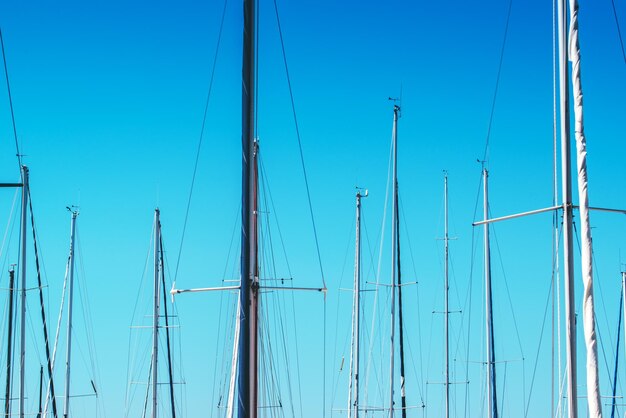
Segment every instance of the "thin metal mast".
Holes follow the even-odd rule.
[[[397,203],[397,137],[397,125],[400,107],[394,104],[394,114],[392,136],[393,162],[392,166],[393,174],[392,182],[393,186],[392,213],[392,232],[391,236],[392,246],[391,285],[391,320],[390,343],[390,392],[389,417],[393,418],[394,414],[394,358],[395,310],[396,270],[397,250],[396,245],[397,243],[395,238],[396,234],[397,210],[396,212]]]
[[[25,353],[26,331],[26,234],[27,212],[29,189],[29,172],[27,166],[22,166],[22,202],[21,225],[21,263],[20,267],[21,279],[21,303],[20,334],[20,381],[19,404],[19,417],[24,418],[25,414],[24,406],[25,400]]]
[[[256,80],[256,0],[244,0],[243,62],[242,69],[242,205],[241,220],[242,224],[240,294],[240,330],[238,366],[238,418],[256,418],[258,399],[257,341],[258,337],[258,296],[257,257],[257,233],[256,212],[257,206],[256,183],[257,170],[256,165],[255,120]]]
[[[489,229],[489,223],[484,223],[484,259],[486,303],[486,334],[487,364],[487,418],[498,418],[496,387],[496,380],[494,339],[493,320],[492,297],[491,272]],[[488,220],[488,171],[485,167],[483,170],[483,185],[484,189],[483,193],[484,201],[484,219]]]
[[[360,282],[361,272],[360,268],[361,260],[361,251],[360,247],[361,243],[360,227],[361,219],[361,197],[367,197],[367,190],[363,196],[359,189],[356,194],[356,210],[355,255],[353,307],[352,336],[350,363],[350,374],[348,404],[348,414],[349,418],[357,418],[359,415],[358,411],[359,393],[359,376],[360,370],[359,357],[360,335],[360,297],[361,287]]]
[[[447,171],[444,175],[444,260],[444,319],[445,341],[445,414],[445,418],[449,418],[450,407],[449,402],[450,385],[449,378],[449,242],[448,219],[448,178]]]
[[[626,325],[626,271],[622,272],[622,295],[623,299],[622,303],[623,309],[624,322],[626,328]],[[625,341],[624,345],[625,349],[625,353],[626,351],[626,329],[625,327],[625,330],[624,335]]]
[[[570,137],[569,86],[567,40],[567,13],[566,0],[559,0],[557,9],[558,19],[559,75],[560,121],[561,151],[561,175],[562,189],[564,264],[566,332],[566,345],[568,380],[567,396],[568,400],[568,418],[578,418],[577,395],[576,338],[575,315],[573,252],[573,219],[571,172]]]
[[[40,372],[39,393],[39,406],[38,411],[37,418],[42,418],[43,411],[42,406],[43,386],[43,372],[44,374],[43,366],[41,366],[40,368]]]
[[[611,409],[611,418],[615,418],[616,404],[617,376],[618,370],[619,361],[620,339],[620,334],[622,326],[622,317],[624,297],[623,292],[623,283],[622,286],[620,300],[620,304],[618,314],[618,325],[617,336],[615,361],[613,379],[612,386]]]
[[[9,272],[9,298],[8,321],[7,351],[6,376],[5,403],[5,418],[10,416],[11,383],[12,355],[13,321],[14,292],[15,280],[15,272],[12,266]]]
[[[395,226],[396,232],[396,243],[397,249],[396,253],[397,269],[398,299],[399,346],[400,362],[400,380],[401,402],[401,414],[402,418],[406,418],[407,412],[406,398],[405,381],[405,369],[404,346],[403,318],[402,295],[402,279],[400,241],[400,228],[399,205],[396,203],[396,222]],[[398,187],[396,187],[396,199],[398,202]]]
[[[176,413],[174,397],[174,388],[171,346],[169,330],[169,321],[167,305],[165,302],[167,298],[165,278],[164,257],[160,256],[160,271],[162,291],[164,305],[164,314],[165,324],[166,342],[168,365],[169,384],[170,402],[172,418],[176,418]],[[160,240],[159,244],[161,255],[163,255],[163,241],[161,233],[160,236]]]
[[[153,330],[152,369],[152,418],[157,418],[158,384],[158,336],[160,304],[160,298],[159,294],[160,286],[160,276],[159,272],[160,262],[160,213],[159,208],[155,209],[154,228],[155,232],[154,239],[154,263],[153,306]]]
[[[75,253],[75,234],[76,220],[78,213],[77,211],[72,211],[71,222],[70,247],[69,256],[69,288],[68,311],[67,336],[66,361],[66,374],[65,391],[64,418],[69,417],[70,387],[71,358],[72,338],[73,299],[74,277]]]

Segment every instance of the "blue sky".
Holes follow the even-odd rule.
[[[329,294],[327,302],[327,407],[341,408],[346,402],[345,378],[334,368],[343,354],[342,342],[349,331],[350,295],[337,289],[351,285],[355,185],[369,188],[370,196],[364,203],[365,221],[375,258],[384,202],[392,113],[387,97],[402,95],[402,116],[399,129],[399,181],[412,253],[419,285],[408,294],[408,334],[415,352],[416,375],[406,380],[411,404],[419,399],[410,379],[433,382],[441,381],[441,317],[430,314],[442,306],[441,236],[443,227],[442,170],[449,171],[453,268],[452,303],[463,306],[471,281],[472,309],[452,319],[452,331],[465,335],[453,348],[459,352],[454,379],[463,381],[465,362],[482,360],[480,231],[471,232],[481,167],[475,160],[483,155],[508,5],[508,1],[453,2],[337,2],[326,1],[278,2]],[[148,298],[140,282],[149,248],[154,207],[160,206],[170,269],[174,269],[224,2],[74,2],[0,3],[0,14],[21,149],[31,170],[33,201],[46,276],[50,323],[56,323],[69,236],[68,204],[80,204],[79,229],[106,416],[123,416],[129,335],[135,301]],[[495,216],[552,205],[552,4],[533,0],[513,3],[489,147],[491,210]],[[218,285],[229,259],[228,248],[237,215],[240,191],[241,4],[229,0],[178,279],[179,287]],[[526,361],[508,363],[504,402],[506,415],[521,418],[523,397],[527,399],[551,273],[551,219],[548,214],[495,226],[500,256],[493,255],[497,354],[502,359]],[[264,163],[293,274],[303,286],[321,284],[272,2],[260,1],[259,132]],[[580,16],[591,205],[626,208],[623,119],[626,109],[626,73],[610,1],[582,1]],[[188,416],[200,416],[211,407],[220,295],[184,295],[177,302]],[[615,341],[620,264],[626,225],[622,216],[592,213],[598,287],[600,336]],[[304,416],[321,416],[322,301],[314,295],[295,295],[299,324],[311,332],[298,333],[303,382]],[[19,179],[5,87],[0,90],[0,175],[5,182]],[[550,322],[546,326],[529,416],[549,413]],[[481,413],[481,366],[470,362],[471,417]],[[427,416],[438,416],[441,406],[441,386],[427,384]],[[0,287],[6,288],[7,264],[16,260],[17,236],[14,232],[0,272]],[[1,194],[0,219],[8,219],[14,194],[5,190]],[[523,349],[520,354],[508,299],[510,293]],[[609,395],[605,363],[601,364],[602,394]],[[617,1],[619,24],[626,25],[626,5]],[[462,386],[454,403],[457,416],[463,416]],[[580,385],[584,384],[584,358],[580,355]],[[36,379],[29,376],[29,393],[35,393]],[[375,280],[368,261],[366,280]],[[419,366],[417,347],[422,347],[423,366]],[[609,363],[615,349],[605,344]],[[281,259],[278,267],[283,274],[287,264]],[[33,347],[33,364],[41,361]],[[470,344],[470,359],[462,352]]]

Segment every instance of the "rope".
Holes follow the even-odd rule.
[[[379,247],[379,251],[376,275],[376,288],[372,311],[372,319],[370,337],[372,342],[368,351],[364,393],[364,401],[368,404],[368,392],[370,369],[372,362],[372,355],[374,347],[373,341],[374,341],[375,334],[376,312],[378,304],[379,294],[380,274],[382,262],[382,257],[385,234],[385,226],[388,206],[391,171],[393,151],[393,145],[391,142],[390,147],[388,163],[388,168],[385,195],[385,200],[381,225]]]
[[[205,104],[199,139],[196,154],[189,194],[187,203],[180,244],[174,276],[174,281],[176,281],[180,263],[183,246],[188,220],[190,208],[195,182],[199,160],[201,147],[203,142],[207,115],[214,79],[218,54],[220,45],[228,0],[224,0],[224,4],[220,23],[220,27],[213,62],[207,96]]]
[[[41,280],[41,273],[38,250],[36,232],[33,209],[32,206],[32,199],[30,195],[30,190],[27,190],[29,207],[31,216],[31,223],[33,239],[35,260],[39,292],[39,296],[41,307],[41,314],[43,325],[43,330],[48,373],[52,403],[53,413],[53,417],[58,417],[54,387],[53,374],[51,360],[50,350],[45,310],[42,281]]]
[[[546,300],[546,306],[544,310],[543,322],[540,333],[540,337],[536,355],[535,360],[535,364],[533,370],[533,374],[531,379],[531,383],[529,389],[529,394],[528,399],[524,413],[524,417],[527,417],[533,390],[536,373],[538,364],[538,360],[542,343],[547,315],[548,309],[550,303],[552,288],[552,284],[550,281],[549,286],[548,296]]]
[[[306,168],[304,158],[301,138],[293,93],[287,61],[283,35],[276,0],[273,0],[280,40],[283,60],[285,68],[292,111],[298,144],[301,165],[302,167],[311,221],[314,235],[319,267],[324,287],[326,287],[319,246],[319,242],[315,222]]]
[[[324,288],[326,288],[326,284],[321,257],[319,242],[315,221],[309,186],[302,145],[293,92],[286,55],[283,34],[276,0],[273,1],[279,35],[284,66],[286,74],[287,81],[292,111],[298,144],[300,160],[302,168],[306,191],[311,222],[313,230],[316,249],[320,273]],[[324,360],[323,369],[323,407],[322,416],[326,417],[326,296],[324,299],[324,341],[323,356]]]
[[[623,58],[625,65],[626,63],[626,54],[624,44],[622,37],[620,26],[616,10],[615,1],[611,0],[612,8],[615,20],[617,30],[621,48]]]
[[[401,211],[405,232],[414,275],[416,283],[417,305],[418,318],[417,323],[417,327],[420,345],[419,354],[419,363],[422,381],[418,381],[418,389],[423,408],[424,406],[424,395],[422,386],[424,385],[423,380],[423,354],[421,348],[421,338],[422,334],[421,321],[421,317],[419,314],[420,309],[419,286],[417,271],[409,233],[409,231],[404,208],[403,201],[399,198],[399,203]],[[410,348],[410,341],[409,343],[409,350]],[[417,371],[416,373],[416,379],[417,377]]]
[[[22,166],[21,155],[19,151],[19,146],[17,133],[15,119],[14,110],[10,85],[9,78],[7,63],[4,44],[2,33],[2,29],[0,27],[0,45],[2,50],[2,54],[4,67],[5,77],[9,102],[10,111],[14,138],[16,150],[16,154],[18,161],[19,168]]]
[[[488,155],[489,143],[496,103],[497,96],[499,88],[501,74],[503,62],[505,47],[507,39],[511,13],[512,5],[512,0],[509,0],[504,35],[500,53],[498,69],[496,78],[496,82],[493,96],[492,101],[487,132],[484,151],[482,161],[488,161]]]

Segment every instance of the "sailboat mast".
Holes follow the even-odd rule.
[[[157,418],[158,368],[158,336],[160,304],[160,297],[159,293],[160,287],[160,277],[159,273],[160,261],[160,213],[159,208],[155,209],[154,228],[155,232],[154,239],[154,271],[153,294],[153,338],[152,361],[151,367],[152,371],[152,418]]]
[[[449,418],[450,407],[449,400],[450,389],[449,374],[449,242],[448,219],[448,177],[446,172],[444,175],[444,260],[444,319],[445,341],[445,414],[445,418]]]
[[[489,233],[489,223],[484,223],[484,261],[486,313],[486,330],[487,370],[487,418],[498,418],[496,387],[496,380],[494,339],[493,320],[492,297],[491,270]],[[488,170],[483,168],[483,177],[484,219],[488,220]]]
[[[616,402],[617,380],[618,367],[619,363],[620,337],[621,330],[622,326],[622,317],[624,296],[623,293],[623,286],[621,290],[620,300],[620,304],[618,314],[618,326],[616,342],[615,361],[613,378],[612,387],[611,418],[615,418]]]
[[[242,230],[241,246],[240,307],[240,330],[238,368],[238,418],[256,418],[257,414],[258,390],[257,392],[258,370],[257,360],[258,316],[257,237],[256,211],[257,207],[256,179],[257,175],[255,133],[255,111],[256,89],[255,81],[256,67],[256,0],[244,0],[243,64],[242,69],[242,208],[241,216]]]
[[[626,271],[625,271],[623,272],[622,273],[622,299],[623,297],[622,303],[624,320],[625,328],[626,326]],[[624,334],[625,341],[624,346],[626,352],[626,328]]]
[[[78,213],[77,211],[72,211],[71,222],[70,247],[69,256],[69,288],[68,311],[67,334],[66,363],[65,401],[63,418],[68,418],[69,414],[70,390],[70,382],[72,337],[73,300],[74,278],[75,252],[75,234],[76,220]]]
[[[12,266],[9,272],[9,297],[8,320],[7,352],[6,375],[5,402],[5,417],[10,417],[11,380],[12,358],[13,321],[14,292],[15,280],[15,272]]]
[[[360,190],[356,194],[356,231],[354,280],[353,309],[352,315],[353,319],[352,324],[352,335],[350,365],[350,374],[348,408],[348,414],[349,418],[357,418],[359,415],[358,411],[359,393],[359,373],[360,369],[359,364],[360,328],[360,294],[361,290],[360,286],[361,268],[361,251],[360,247],[361,243],[360,227],[361,221],[361,197],[367,197],[367,190],[363,196]]]
[[[392,166],[393,176],[392,180],[393,188],[392,211],[392,232],[391,236],[392,248],[391,281],[391,311],[390,346],[390,392],[389,417],[393,418],[394,414],[394,354],[395,348],[394,344],[395,324],[395,305],[396,271],[397,250],[396,234],[397,212],[396,208],[398,203],[397,200],[397,125],[400,107],[394,104],[394,114],[392,134],[392,139],[393,161]]]
[[[570,133],[569,88],[567,38],[567,15],[566,0],[559,0],[557,10],[558,20],[559,78],[560,122],[561,152],[561,176],[563,215],[564,275],[565,285],[566,345],[568,380],[567,398],[569,418],[577,418],[578,414],[577,399],[576,330],[575,323],[574,275],[573,261],[573,219],[571,170]]]
[[[167,305],[165,302],[167,298],[165,279],[164,256],[160,256],[160,272],[162,292],[164,303],[164,313],[165,325],[166,343],[168,364],[169,386],[170,402],[172,418],[176,418],[176,413],[174,397],[174,384],[173,377],[172,354],[169,330],[169,319]],[[161,255],[163,255],[163,241],[161,233],[159,245]]]
[[[43,396],[43,372],[44,374],[43,366],[41,366],[40,369],[39,391],[39,404],[37,418],[42,418],[43,412],[42,398]]]
[[[26,332],[26,234],[27,212],[29,189],[29,172],[27,166],[22,166],[22,202],[21,225],[21,263],[20,267],[21,279],[21,297],[20,340],[20,381],[19,404],[19,418],[25,418],[25,354]]]
[[[405,381],[405,369],[404,346],[403,310],[402,301],[402,276],[401,263],[400,236],[399,205],[396,203],[396,222],[395,226],[396,232],[396,242],[397,254],[396,258],[397,264],[398,303],[399,342],[400,366],[401,414],[402,418],[406,418],[407,412],[406,398]],[[398,202],[398,187],[396,187],[396,199]]]

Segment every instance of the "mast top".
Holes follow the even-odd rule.
[[[65,208],[70,212],[71,212],[74,217],[78,215],[79,213],[79,206],[75,205],[70,205]]]
[[[402,116],[401,115],[401,98],[388,97],[388,100],[394,102],[394,113],[398,114],[398,117]]]

